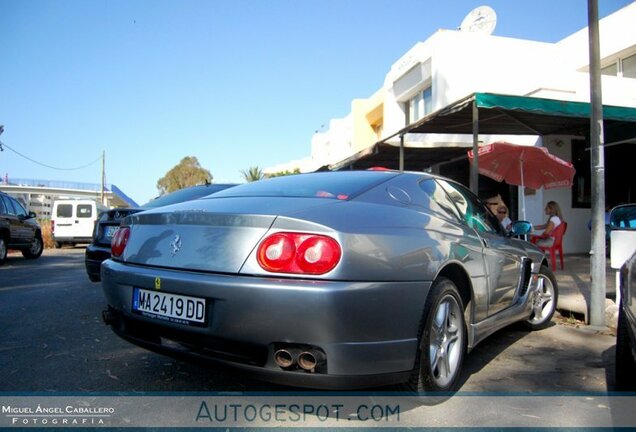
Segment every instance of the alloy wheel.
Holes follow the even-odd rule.
[[[532,314],[528,322],[532,324],[540,324],[550,318],[555,307],[554,303],[555,291],[554,286],[550,278],[543,274],[538,274],[538,286],[532,305]]]
[[[429,356],[431,375],[436,384],[440,387],[446,387],[452,382],[458,372],[462,355],[463,345],[462,346],[464,328],[462,322],[462,313],[461,308],[453,295],[446,295],[439,303],[434,315],[431,325],[431,334],[429,348]]]

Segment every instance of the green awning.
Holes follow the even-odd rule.
[[[521,96],[495,94],[491,93],[475,93],[425,117],[417,122],[402,129],[395,136],[410,133],[435,133],[472,134],[472,113],[473,104],[477,107],[479,119],[478,125],[480,134],[518,135],[568,135],[585,136],[589,134],[591,108],[589,103]],[[636,108],[604,105],[603,110],[605,132],[611,132],[625,126],[633,126],[636,121]]]
[[[497,135],[568,135],[584,137],[589,136],[591,107],[589,103],[521,96],[486,93],[474,93],[433,113],[346,159],[324,168],[334,170],[351,168],[362,169],[377,165],[395,168],[400,167],[400,158],[405,169],[415,169],[419,170],[432,165],[453,160],[465,153],[466,149],[444,146],[432,148],[421,148],[410,146],[401,152],[397,143],[397,137],[413,133],[460,134],[473,135],[473,104],[478,110],[478,134]],[[636,108],[604,105],[603,109],[605,144],[636,141]]]
[[[502,109],[506,110],[530,112],[538,114],[545,114],[553,116],[563,116],[589,119],[591,110],[590,103],[566,101],[531,97],[527,97],[486,93],[476,93],[474,97],[476,105],[480,108]],[[603,106],[603,119],[612,120],[636,122],[636,108],[609,106]]]

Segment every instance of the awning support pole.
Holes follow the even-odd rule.
[[[404,171],[404,134],[403,134],[401,135],[400,136],[400,140],[399,159],[399,171]]]
[[[479,190],[478,181],[478,155],[479,125],[478,127],[479,119],[479,115],[477,106],[476,101],[473,101],[472,106],[472,119],[473,141],[473,161],[472,166],[470,172],[470,187],[471,191],[477,195]]]

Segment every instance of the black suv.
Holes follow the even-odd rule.
[[[0,264],[4,263],[9,249],[15,249],[20,250],[25,258],[32,259],[38,258],[43,253],[43,244],[40,226],[36,221],[36,214],[32,212],[27,212],[19,202],[5,193],[0,192]]]

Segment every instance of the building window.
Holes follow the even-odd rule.
[[[622,60],[622,76],[628,78],[636,78],[636,54],[633,55]]]
[[[628,78],[636,78],[636,54],[627,57],[618,59],[614,62],[601,69],[601,73],[604,75],[621,77]]]
[[[416,122],[432,111],[432,87],[430,86],[416,94],[405,103],[405,111],[407,116],[406,121],[406,125]]]
[[[601,69],[601,74],[604,75],[613,76],[617,76],[618,74],[618,63],[613,63]]]

